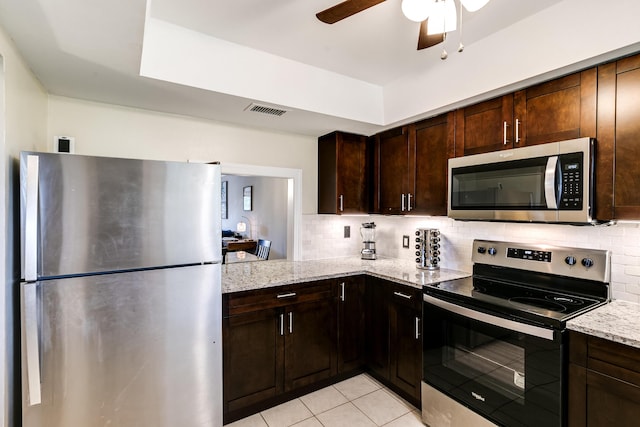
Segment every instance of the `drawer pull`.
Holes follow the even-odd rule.
[[[400,297],[407,299],[411,299],[412,297],[413,296],[409,295],[399,292],[394,292],[394,295]]]
[[[420,318],[416,316],[415,321],[415,339],[418,340],[419,340],[420,336]]]
[[[345,283],[343,282],[340,284],[341,288],[341,294],[340,299],[343,303],[345,300]]]
[[[295,291],[290,293],[282,294],[278,294],[277,297],[278,299],[287,298],[295,297],[296,295]]]

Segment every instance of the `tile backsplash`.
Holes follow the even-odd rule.
[[[359,255],[362,245],[359,229],[362,222],[376,222],[376,248],[378,256],[414,260],[414,235],[416,228],[438,228],[441,232],[441,267],[470,272],[472,268],[471,257],[471,247],[473,239],[485,239],[547,244],[583,248],[606,249],[611,251],[611,281],[613,298],[640,303],[640,222],[623,222],[611,225],[578,226],[547,224],[475,222],[455,221],[446,217],[385,216],[379,215],[362,216],[302,215],[302,260],[323,259]],[[410,235],[410,249],[402,247],[402,235]],[[351,226],[350,238],[344,238],[344,226]]]

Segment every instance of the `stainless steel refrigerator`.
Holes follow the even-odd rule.
[[[220,262],[221,256],[220,165],[121,159],[64,154],[22,152],[20,162],[23,280],[21,284],[22,386],[23,427],[162,426],[193,427],[222,425],[222,379]]]

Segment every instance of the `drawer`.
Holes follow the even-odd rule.
[[[422,290],[399,284],[391,283],[389,287],[390,298],[394,303],[402,305],[413,308],[417,310],[421,310],[422,298]]]
[[[293,304],[321,300],[333,297],[332,288],[332,281],[328,280],[323,280],[302,284],[288,285],[272,288],[226,294],[224,300],[224,316],[230,316],[265,309],[282,307]]]

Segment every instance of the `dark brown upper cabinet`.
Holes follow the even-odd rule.
[[[415,214],[446,215],[447,160],[454,155],[454,112],[442,115],[378,134],[375,138],[374,159],[374,211],[383,214]]]
[[[456,156],[475,154],[565,140],[586,136],[593,138],[596,134],[597,79],[597,68],[586,70],[546,82],[509,94],[460,109],[456,113]]]
[[[636,55],[598,66],[597,152],[596,157],[596,218],[601,219],[640,219],[640,213],[640,176],[638,170],[640,163],[640,55]]]
[[[367,137],[359,135],[340,132],[333,132],[318,138],[318,214],[341,214],[368,213],[369,209],[368,163]]]

